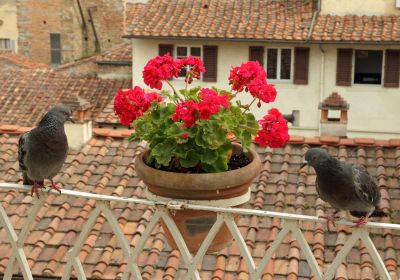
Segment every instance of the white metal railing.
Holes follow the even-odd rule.
[[[127,263],[122,279],[127,279],[131,276],[135,279],[142,279],[141,273],[136,261],[143,249],[146,241],[159,221],[163,220],[169,229],[181,254],[182,259],[187,270],[185,279],[200,279],[200,275],[197,269],[199,264],[220,227],[225,224],[238,244],[241,254],[248,267],[250,279],[260,279],[265,268],[286,235],[291,232],[293,237],[297,240],[310,266],[314,279],[333,279],[338,268],[357,241],[361,239],[369,253],[381,279],[390,279],[389,274],[378,252],[369,235],[368,229],[374,228],[400,230],[400,224],[379,223],[369,222],[364,228],[355,228],[324,274],[317,261],[298,224],[300,220],[325,224],[326,220],[313,216],[240,208],[228,208],[191,204],[181,201],[160,202],[144,199],[120,197],[67,190],[63,189],[61,195],[91,199],[96,200],[96,207],[92,210],[84,227],[77,238],[73,247],[69,249],[66,267],[63,275],[62,280],[70,279],[73,268],[78,278],[84,280],[86,276],[78,255],[98,216],[102,213],[110,225],[121,247]],[[262,217],[278,218],[282,220],[282,228],[275,239],[270,245],[258,265],[256,266],[251,254],[233,218],[232,214],[251,215]],[[15,263],[17,262],[25,280],[33,278],[23,248],[25,240],[35,217],[45,201],[46,193],[41,193],[40,198],[36,198],[28,215],[27,220],[18,235],[12,225],[2,204],[0,204],[0,224],[5,230],[12,248],[12,254],[5,272],[3,279],[7,280],[12,278]],[[217,219],[195,255],[190,253],[177,226],[170,215],[170,211],[178,211],[182,209],[189,209],[213,211],[217,213]],[[131,248],[109,206],[112,201],[147,205],[156,208],[135,248]],[[5,183],[0,183],[0,190],[12,190],[24,192],[29,192],[32,187],[17,184]],[[342,220],[336,223],[352,226],[353,223]]]

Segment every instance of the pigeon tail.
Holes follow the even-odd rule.
[[[369,216],[372,217],[386,217],[389,215],[382,210],[380,209],[375,209],[373,213]],[[350,214],[355,217],[361,218],[366,216],[367,212],[355,211],[350,211]]]

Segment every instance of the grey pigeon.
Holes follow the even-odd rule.
[[[363,166],[350,164],[339,160],[330,156],[324,149],[318,148],[311,148],[306,152],[303,166],[307,164],[313,167],[316,172],[316,189],[321,199],[331,204],[334,208],[338,209],[335,214],[340,210],[348,210],[351,215],[359,218],[356,224],[357,228],[367,223],[370,216],[385,216],[386,214],[379,209],[379,205],[381,197],[378,187],[369,173]],[[330,216],[332,217],[321,216],[327,219],[329,229],[329,221],[334,221],[338,217]]]
[[[64,123],[68,120],[72,121],[71,110],[66,106],[62,105],[58,105],[48,111],[35,128],[22,134],[19,140],[18,153],[19,166],[23,174],[23,184],[32,186],[31,196],[35,193],[38,197],[38,189],[44,187],[44,179],[48,179],[52,182],[50,188],[61,192],[60,187],[53,183],[53,178],[61,169],[67,155],[68,149],[68,144],[66,135],[64,129]]]

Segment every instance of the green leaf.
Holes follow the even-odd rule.
[[[188,168],[196,166],[199,162],[200,161],[200,157],[199,153],[198,153],[194,150],[190,150],[189,152],[188,150],[187,156],[184,158],[180,158],[180,163],[183,167]]]

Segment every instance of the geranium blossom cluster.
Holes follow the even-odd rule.
[[[240,92],[244,90],[249,93],[255,98],[259,99],[258,107],[262,106],[260,101],[267,103],[273,102],[276,98],[277,92],[274,85],[267,83],[267,74],[263,67],[257,62],[253,61],[248,61],[250,62],[244,63],[240,66],[232,68],[230,74],[229,78],[229,82],[232,86],[232,90]]]
[[[158,94],[154,92],[145,93],[143,89],[137,86],[132,89],[126,90],[118,90],[114,100],[114,109],[116,113],[119,117],[122,124],[127,126],[131,124],[134,120],[143,115],[143,113],[147,111],[151,105],[152,101],[160,102],[163,98]]]
[[[202,88],[200,91],[200,101],[198,102],[191,100],[180,102],[176,106],[175,114],[172,116],[172,120],[176,122],[181,120],[184,122],[183,126],[184,128],[193,126],[198,119],[205,120],[209,119],[211,115],[215,114],[219,112],[221,107],[228,108],[229,106],[229,98],[227,94],[220,95],[215,91],[211,89],[207,88]]]
[[[254,141],[263,147],[268,146],[272,148],[277,148],[283,146],[289,139],[287,120],[283,118],[281,113],[275,108],[272,108],[267,115],[263,117],[264,118],[258,122],[261,126],[261,130],[259,130],[256,137]]]
[[[143,75],[144,83],[150,87],[156,89],[161,90],[162,86],[162,80],[167,80],[175,77],[177,78],[183,67],[189,66],[190,69],[186,77],[185,81],[190,84],[194,78],[200,79],[201,73],[205,72],[205,69],[201,60],[201,59],[190,56],[180,59],[174,60],[168,52],[165,56],[158,56],[148,61],[144,68]]]
[[[166,97],[171,97],[169,101],[162,102],[162,96],[155,92],[146,93],[142,88],[137,86],[129,90],[119,90],[114,101],[114,108],[123,125],[129,125],[134,121],[135,128],[143,139],[151,142],[153,137],[159,137],[154,141],[160,144],[160,139],[171,137],[181,137],[173,140],[179,145],[193,145],[184,151],[196,150],[195,146],[200,142],[204,145],[210,143],[210,150],[215,149],[215,144],[223,141],[204,139],[200,141],[203,137],[211,137],[212,133],[197,135],[202,129],[191,129],[197,124],[206,128],[208,123],[199,123],[210,119],[217,120],[213,116],[223,111],[218,121],[222,123],[219,127],[211,126],[207,129],[215,129],[214,137],[224,136],[235,131],[235,136],[242,139],[246,143],[250,143],[252,139],[261,146],[282,147],[289,139],[287,122],[276,108],[271,109],[263,119],[257,122],[248,108],[257,100],[260,108],[261,102],[268,103],[273,102],[278,94],[273,84],[267,83],[267,73],[259,63],[254,61],[243,63],[237,67],[232,67],[228,81],[232,90],[238,93],[233,93],[212,88],[195,88],[190,90],[186,87],[195,79],[199,79],[206,70],[201,59],[189,56],[181,59],[173,59],[168,53],[166,55],[152,58],[145,66],[143,72],[143,82],[151,88],[161,90],[165,82],[173,89],[173,94],[161,93]],[[185,89],[177,91],[169,80],[179,75],[184,67],[187,71],[185,79],[186,85]],[[249,105],[243,105],[239,102],[235,106],[230,101],[242,92],[248,92],[255,98]],[[141,118],[149,108],[154,111],[159,110],[164,113],[148,114]],[[171,120],[180,126],[171,126]],[[160,161],[165,160],[161,155],[157,154]],[[155,106],[151,106],[153,102],[159,103]],[[181,147],[176,147],[177,154]],[[183,161],[187,164],[192,161]]]

